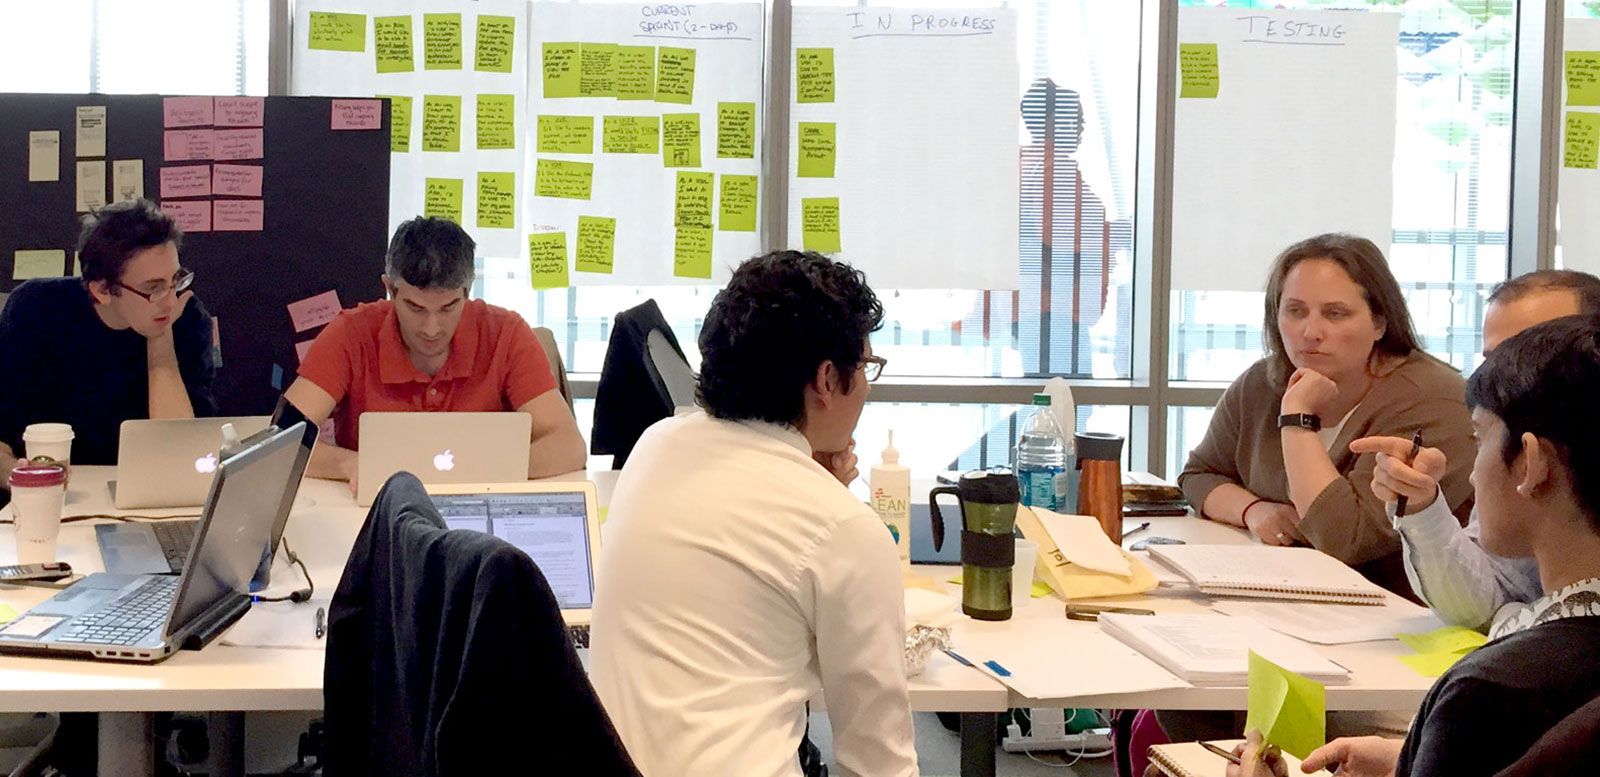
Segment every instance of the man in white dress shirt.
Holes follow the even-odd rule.
[[[707,775],[797,777],[802,773],[797,753],[807,723],[806,702],[823,690],[833,731],[835,772],[850,777],[906,777],[918,774],[903,664],[903,588],[893,542],[883,522],[845,487],[856,475],[852,436],[872,382],[886,361],[873,355],[868,336],[882,325],[883,308],[858,271],[811,252],[778,251],[746,261],[716,297],[702,327],[698,399],[704,411],[661,421],[644,433],[623,469],[610,504],[592,622],[591,679],[634,760],[646,776]]]

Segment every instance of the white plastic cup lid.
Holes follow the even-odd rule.
[[[71,426],[64,423],[37,423],[26,426],[23,436],[24,441],[45,442],[73,441],[75,435]]]

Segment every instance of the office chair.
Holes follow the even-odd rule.
[[[681,348],[654,300],[648,301],[618,314],[610,338],[597,390],[591,441],[591,453],[613,455],[613,469],[621,469],[640,436],[652,424],[673,414],[675,406],[694,405],[695,379]]]

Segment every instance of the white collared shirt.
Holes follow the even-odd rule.
[[[590,657],[591,680],[631,755],[644,775],[737,775],[741,777],[797,777],[806,701],[823,690],[834,735],[834,771],[845,777],[912,777],[917,771],[903,660],[904,596],[894,544],[880,519],[812,458],[808,441],[793,428],[756,422],[728,422],[697,413],[663,420],[646,431],[629,457],[611,501],[597,580]]]

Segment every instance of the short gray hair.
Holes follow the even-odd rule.
[[[385,257],[385,272],[392,279],[401,279],[413,286],[426,289],[470,288],[474,278],[475,242],[459,225],[445,218],[416,217],[401,224],[393,236]]]

